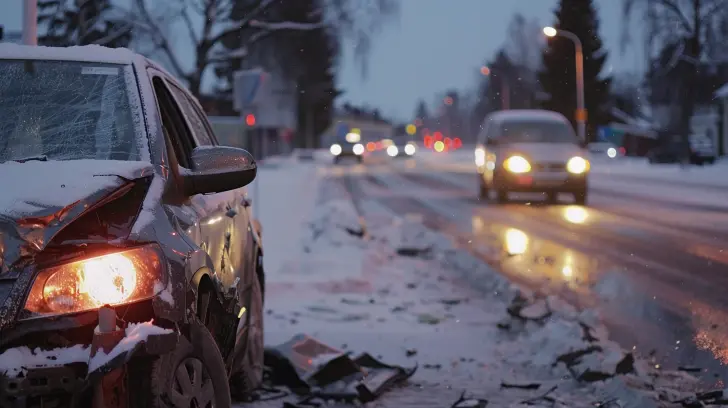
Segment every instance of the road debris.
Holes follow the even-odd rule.
[[[266,365],[269,370],[269,383],[263,391],[277,390],[281,396],[287,395],[279,389],[284,386],[299,398],[297,402],[285,401],[285,407],[311,406],[316,400],[352,403],[365,403],[373,401],[391,388],[409,379],[417,371],[417,366],[408,369],[383,363],[366,353],[353,357],[348,353],[338,350],[304,334],[298,334],[287,342],[266,350]]]

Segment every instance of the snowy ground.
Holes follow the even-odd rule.
[[[689,393],[697,381],[685,372],[665,372],[645,361],[634,361],[631,355],[609,340],[593,311],[577,311],[558,299],[523,293],[486,265],[451,244],[444,236],[425,229],[418,220],[396,218],[375,208],[366,208],[359,215],[343,190],[321,176],[325,173],[322,163],[282,161],[259,169],[260,189],[251,188],[263,227],[267,276],[266,317],[266,344],[281,344],[297,333],[305,333],[341,350],[367,352],[390,363],[409,367],[419,363],[419,369],[407,386],[391,391],[371,406],[384,407],[449,407],[462,393],[490,400],[489,406],[625,407],[690,406],[677,402],[695,395]],[[460,277],[475,270],[483,279],[476,289]],[[282,406],[283,399],[244,405],[257,408]]]

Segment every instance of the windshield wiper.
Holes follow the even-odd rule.
[[[28,161],[44,161],[42,162],[48,161],[48,159],[46,155],[39,155],[35,156],[29,156],[25,158],[15,159],[8,160],[20,163],[24,163]]]

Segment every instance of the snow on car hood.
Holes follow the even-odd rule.
[[[581,156],[586,153],[580,146],[569,143],[515,143],[507,145],[507,153],[509,156],[515,154],[523,155],[528,159],[537,163],[565,163],[571,158],[575,156]]]
[[[12,162],[0,163],[0,246],[0,275],[6,273],[11,265],[22,257],[42,251],[54,236],[64,227],[77,218],[87,209],[131,180],[152,174],[152,165],[144,162],[98,160],[76,160],[72,161],[28,161],[24,163]]]

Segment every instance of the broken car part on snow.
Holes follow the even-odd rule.
[[[270,394],[284,396],[276,387],[285,387],[299,397],[298,403],[285,402],[283,407],[317,406],[316,401],[337,401],[351,403],[357,402],[364,403],[374,401],[386,391],[410,378],[416,372],[417,366],[410,369],[384,364],[366,353],[355,357],[334,348],[306,335],[298,334],[287,342],[266,350],[265,362],[270,374],[268,380],[273,388],[267,387],[258,398],[269,399]]]

